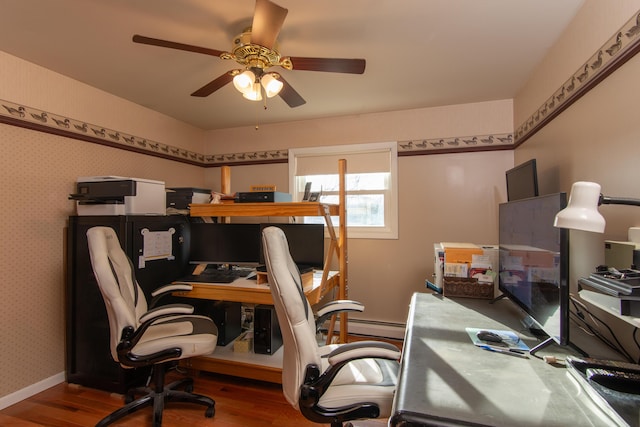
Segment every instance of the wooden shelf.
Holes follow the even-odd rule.
[[[248,217],[271,216],[323,216],[326,209],[332,217],[339,215],[339,207],[336,205],[324,204],[316,202],[276,202],[274,203],[263,202],[259,203],[234,203],[212,204],[190,204],[190,216],[229,217]]]
[[[620,314],[620,303],[619,298],[597,292],[586,290],[580,290],[579,293],[580,298],[589,303],[630,324],[636,327],[640,327],[640,318]]]
[[[222,284],[179,281],[175,283],[187,283],[192,285],[193,289],[187,292],[174,292],[178,296],[191,298],[237,302],[242,302],[252,304],[260,304],[273,305],[273,301],[268,284],[257,284],[255,280],[250,279],[240,278],[230,284]],[[323,271],[314,271],[313,286],[304,292],[311,304],[316,304],[333,288],[339,285],[339,273],[335,271],[329,272],[328,278],[323,287],[322,277]]]
[[[281,383],[283,356],[283,347],[280,347],[273,355],[257,354],[252,352],[242,353],[233,352],[233,342],[225,346],[216,347],[215,351],[211,355],[203,356],[187,359],[181,364],[189,369],[200,370],[208,372],[212,372],[275,383]]]
[[[330,238],[328,251],[323,272],[314,272],[314,285],[305,294],[312,305],[316,304],[334,288],[338,289],[338,299],[347,299],[346,199],[345,186],[346,160],[340,159],[338,163],[339,187],[339,205],[314,202],[281,202],[202,204],[190,204],[190,215],[198,217],[218,217],[224,222],[230,217],[255,217],[276,216],[289,217],[324,216]],[[211,355],[188,359],[184,364],[189,368],[279,383],[281,382],[282,362],[282,348],[272,356],[264,355],[234,353],[231,345],[223,348],[217,348]],[[241,279],[227,285],[194,283],[192,291],[177,293],[183,297],[273,305],[273,300],[268,285],[245,279]],[[230,168],[224,165],[221,169],[221,187],[224,194],[230,194]],[[347,342],[347,313],[340,313],[340,342]],[[328,270],[334,255],[338,258],[339,272],[332,272]],[[339,232],[337,235],[331,220],[331,216],[339,216]],[[331,321],[328,336],[333,336],[335,317]]]

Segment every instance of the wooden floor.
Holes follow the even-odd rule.
[[[317,426],[303,418],[283,397],[280,385],[202,372],[195,380],[195,392],[209,396],[216,401],[216,412],[214,418],[205,418],[203,406],[180,403],[169,403],[165,409],[163,420],[163,427],[181,426],[198,427],[202,426],[221,427],[239,427],[270,426],[293,427]],[[123,405],[122,396],[94,389],[64,383],[53,387],[5,409],[0,412],[0,426],[23,427],[49,426],[62,427],[82,427],[93,426],[102,418]],[[138,427],[151,425],[151,408],[146,408],[112,425],[119,426]],[[387,420],[374,420],[362,422],[358,421],[356,426],[377,427],[387,426]],[[171,374],[174,380],[177,374]]]

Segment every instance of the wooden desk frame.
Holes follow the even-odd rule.
[[[329,235],[329,245],[321,278],[316,285],[314,277],[314,287],[305,293],[311,304],[316,304],[334,288],[338,288],[338,299],[348,299],[347,266],[346,206],[345,178],[346,174],[346,160],[340,159],[338,163],[339,185],[339,205],[333,205],[316,202],[302,202],[195,204],[190,204],[190,215],[200,217],[219,217],[223,221],[230,217],[282,216],[287,217],[324,216]],[[282,367],[281,356],[279,366],[273,366],[271,359],[266,363],[234,360],[230,357],[225,359],[218,358],[214,355],[189,359],[186,364],[190,368],[280,383]],[[273,301],[268,286],[262,285],[246,285],[238,286],[235,282],[231,285],[219,285],[195,284],[192,291],[178,293],[183,297],[273,305]],[[340,313],[339,342],[347,342],[348,326],[348,318],[346,313]],[[224,165],[221,169],[222,191],[225,195],[230,193],[230,168]],[[339,270],[338,274],[331,274],[330,269],[334,256],[338,258]],[[339,231],[337,235],[330,217],[335,215],[339,217]],[[327,341],[331,340],[336,319],[331,320]],[[277,353],[266,358],[278,358]],[[262,355],[257,355],[256,359],[263,359]]]

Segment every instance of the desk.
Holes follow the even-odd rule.
[[[202,299],[215,300],[234,302],[242,302],[252,304],[258,304],[273,305],[273,301],[268,284],[258,284],[255,279],[240,278],[229,284],[219,283],[186,282],[177,279],[176,283],[187,283],[192,285],[192,290],[187,292],[175,292],[177,296]],[[312,305],[318,303],[330,290],[339,285],[339,273],[336,271],[330,271],[326,282],[323,287],[322,278],[323,271],[314,271],[313,276],[313,285],[310,289],[305,291],[307,298]]]
[[[234,353],[232,343],[224,347],[218,346],[212,354],[183,360],[183,365],[191,369],[200,370],[277,383],[281,383],[283,356],[283,349],[281,348],[272,355],[256,354],[252,352],[244,353]],[[175,283],[190,283],[194,288],[188,292],[175,292],[175,295],[183,297],[255,304],[273,305],[273,301],[268,284],[257,284],[256,280],[240,278],[229,284],[213,283],[183,282],[179,280]],[[327,280],[323,283],[323,271],[314,271],[313,286],[304,292],[311,304],[317,303],[332,289],[339,286],[340,274],[336,271],[329,271]]]
[[[569,375],[565,368],[548,364],[534,356],[527,359],[487,351],[473,346],[464,327],[513,330],[531,347],[538,341],[521,333],[520,313],[512,302],[504,299],[491,304],[486,300],[460,298],[450,299],[434,294],[416,293],[412,298],[408,319],[398,386],[393,405],[393,413],[388,425],[397,427],[424,426],[480,425],[503,426],[609,426],[613,423],[596,407]],[[558,354],[560,347],[551,345],[537,354]]]

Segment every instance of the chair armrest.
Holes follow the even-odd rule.
[[[159,317],[163,317],[167,315],[174,315],[191,314],[194,312],[194,308],[187,304],[169,304],[154,308],[148,311],[142,315],[139,319],[140,323],[144,323],[148,321],[154,320]]]
[[[337,365],[342,365],[353,360],[365,358],[385,359],[394,360],[399,360],[401,352],[395,345],[386,342],[378,341],[359,341],[351,343],[342,344],[328,355],[328,361],[331,366]]]
[[[165,306],[158,309],[154,310],[155,316],[149,316],[136,330],[132,325],[126,326],[122,329],[120,341],[117,347],[118,362],[126,366],[137,367],[158,363],[166,360],[179,358],[182,353],[181,348],[168,348],[159,352],[148,355],[138,356],[131,353],[131,351],[144,335],[147,329],[151,326],[158,320],[164,318],[170,318],[180,314],[172,311],[171,308],[164,310]],[[179,312],[179,307],[175,306],[182,306],[183,310],[194,309],[190,306],[182,304],[174,304],[174,309]],[[164,314],[160,314],[159,311],[164,311]]]
[[[170,292],[181,291],[191,291],[193,287],[189,284],[183,283],[174,283],[165,285],[158,288],[151,293],[151,296],[154,297]]]
[[[319,309],[316,313],[316,324],[318,329],[329,317],[335,314],[343,312],[364,312],[364,305],[358,301],[350,300],[336,300],[331,302],[330,302]]]
[[[157,305],[158,301],[165,296],[170,295],[174,292],[181,291],[189,292],[193,289],[192,285],[184,283],[170,283],[172,284],[165,285],[158,288],[151,293],[152,298],[149,307],[153,308]]]
[[[341,345],[328,355],[329,367],[322,373],[318,365],[312,364],[308,365],[305,371],[304,382],[300,389],[299,407],[302,413],[307,417],[317,417],[317,412],[320,411],[327,415],[326,409],[318,406],[319,399],[328,389],[338,373],[343,367],[353,360],[367,358],[392,360],[394,364],[399,360],[401,352],[397,347],[389,343],[377,341],[361,341]],[[337,409],[350,415],[348,419],[369,418],[379,416],[379,409],[376,404],[362,403]],[[326,422],[326,419],[317,418],[316,422]]]

